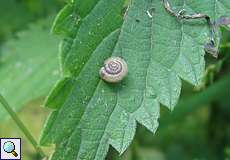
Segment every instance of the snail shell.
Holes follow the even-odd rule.
[[[104,62],[104,66],[101,68],[99,73],[102,79],[107,82],[113,83],[117,83],[124,79],[124,78],[128,73],[128,67],[126,61],[119,57],[110,57]]]

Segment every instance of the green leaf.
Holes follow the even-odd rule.
[[[195,85],[200,84],[203,76],[205,66],[204,57],[204,44],[209,41],[209,29],[205,20],[196,20],[192,21],[184,20],[180,20],[172,16],[164,9],[162,1],[156,0],[132,0],[125,15],[123,25],[121,16],[124,0],[100,0],[87,2],[85,1],[77,0],[73,3],[69,3],[58,15],[53,28],[53,31],[60,34],[65,37],[61,46],[61,64],[63,72],[63,77],[57,84],[47,99],[46,106],[54,110],[50,116],[45,127],[40,141],[42,145],[56,144],[56,149],[52,157],[53,160],[73,159],[82,160],[104,160],[110,144],[120,153],[124,152],[130,144],[134,136],[137,123],[137,121],[154,133],[158,126],[158,120],[160,112],[160,103],[172,110],[178,101],[181,89],[181,79],[185,80]],[[126,79],[118,84],[108,84],[101,80],[98,73],[102,65],[104,60],[111,56],[119,56],[125,59],[129,68],[129,73]],[[184,8],[189,12],[204,12],[215,18],[228,13],[229,10],[223,6],[229,6],[230,2],[224,1],[218,2],[218,5],[214,2],[203,1],[195,3],[191,1],[186,1],[176,0],[173,4],[178,10]],[[213,11],[213,6],[217,7]]]
[[[51,19],[43,21],[37,23],[30,26],[28,30],[24,31],[18,33],[17,39],[12,39],[7,42],[3,45],[2,54],[0,58],[0,91],[6,98],[14,108],[15,110],[19,110],[25,104],[30,101],[38,98],[47,96],[48,93],[52,86],[59,77],[58,59],[57,56],[58,51],[56,46],[58,45],[58,39],[53,36],[49,35],[49,30]],[[8,116],[4,109],[0,109],[0,120],[4,119]]]

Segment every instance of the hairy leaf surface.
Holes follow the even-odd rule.
[[[4,95],[14,109],[18,110],[30,101],[39,98],[47,96],[53,84],[60,78],[59,73],[58,60],[57,56],[58,50],[56,46],[58,45],[58,39],[50,35],[49,32],[50,23],[51,19],[48,20],[40,21],[37,23],[30,26],[28,30],[24,31],[18,33],[17,39],[12,39],[7,42],[3,45],[1,54],[0,59],[0,93]],[[0,109],[0,119],[2,120],[6,118],[8,114],[6,113],[4,109]]]
[[[54,24],[53,31],[60,34],[65,37],[61,45],[61,63],[63,71],[63,78],[58,82],[48,98],[46,104],[47,107],[54,109],[48,120],[43,132],[41,139],[41,144],[45,145],[52,144],[56,144],[56,149],[52,157],[55,160],[72,159],[83,160],[104,160],[110,144],[121,153],[125,151],[131,142],[134,136],[137,122],[139,122],[151,131],[155,132],[158,126],[158,121],[161,104],[172,110],[177,103],[180,93],[182,79],[187,81],[194,85],[198,85],[201,82],[205,66],[204,57],[204,44],[209,41],[209,29],[205,20],[180,20],[171,16],[164,8],[161,0],[132,0],[130,3],[122,21],[123,0],[101,0],[87,1],[77,0],[73,3],[69,3],[59,14]],[[125,80],[118,84],[108,84],[101,80],[98,73],[100,68],[103,64],[104,60],[111,56],[119,56],[125,59],[129,68],[129,73]],[[230,2],[226,1],[204,1],[198,2],[177,0],[173,2],[173,6],[178,10],[184,8],[190,13],[199,12],[205,13],[209,15],[214,19],[222,15],[227,15]]]

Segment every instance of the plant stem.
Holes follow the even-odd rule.
[[[39,156],[46,157],[45,153],[42,150],[38,144],[35,139],[31,134],[29,130],[28,130],[24,124],[17,115],[14,111],[10,106],[9,104],[4,97],[0,94],[0,102],[3,106],[14,121],[20,129],[24,134],[26,137],[34,147],[36,151],[41,155]]]

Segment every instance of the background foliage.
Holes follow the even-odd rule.
[[[213,59],[207,55],[207,66],[205,78],[200,86],[195,88],[183,81],[183,86],[181,99],[175,110],[172,114],[164,108],[161,108],[161,112],[160,127],[154,136],[142,126],[138,125],[137,132],[135,139],[128,151],[121,157],[111,148],[107,157],[108,160],[116,160],[120,159],[125,160],[174,160],[195,159],[220,160],[230,158],[230,99],[230,75],[230,59],[229,55],[230,47],[230,34],[223,29],[223,37],[220,56],[218,60]],[[10,0],[8,1],[0,1],[0,11],[1,15],[0,24],[0,92],[4,94],[9,102],[18,110],[21,117],[37,138],[39,138],[39,133],[46,117],[48,112],[46,109],[39,107],[43,104],[44,98],[54,83],[59,77],[59,69],[57,55],[58,38],[51,35],[49,31],[55,15],[60,8],[64,5],[64,2],[55,0]],[[0,137],[8,137],[12,136],[16,137],[23,136],[11,120],[6,120],[6,114],[1,108],[0,113]],[[24,139],[24,160],[37,160],[38,156],[27,141]],[[47,153],[50,154],[50,148],[47,148]]]

